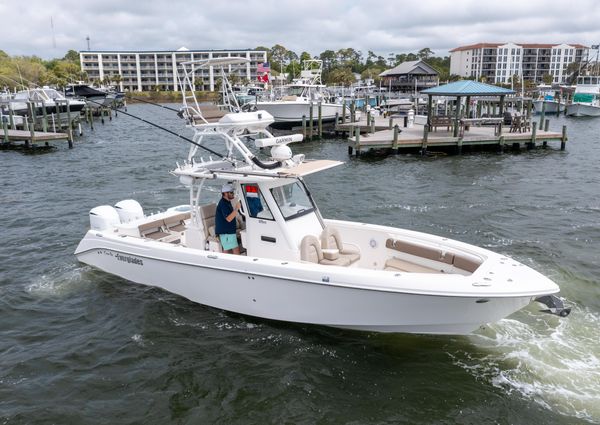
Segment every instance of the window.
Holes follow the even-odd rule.
[[[285,220],[290,220],[312,212],[316,209],[315,208],[310,198],[303,185],[302,186],[298,180],[294,182],[286,185],[273,188],[271,192]]]
[[[274,220],[273,216],[259,188],[256,184],[242,184],[242,188],[247,206],[248,206],[248,213],[250,217],[255,218],[263,219]]]

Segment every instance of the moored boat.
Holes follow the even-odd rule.
[[[289,127],[303,123],[303,119],[310,120],[312,107],[313,122],[318,119],[318,108],[320,107],[321,113],[320,117],[323,122],[333,121],[336,116],[341,117],[344,109],[343,104],[335,102],[333,98],[326,91],[326,87],[321,83],[322,60],[305,60],[303,69],[300,77],[286,86],[282,94],[273,100],[261,100],[256,102],[256,109],[268,111],[273,117],[275,126],[282,127]],[[349,107],[346,107],[346,114],[349,115]]]
[[[574,116],[578,117],[583,116],[600,116],[600,76],[596,75],[587,75],[577,77],[577,82],[572,102],[567,107],[566,114],[569,116]]]
[[[120,92],[110,92],[106,90],[101,90],[85,84],[71,84],[66,87],[65,92],[65,96],[72,98],[81,99],[85,101],[89,107],[93,108],[104,107],[110,107],[117,99],[118,96],[120,100],[124,98],[124,94]]]
[[[545,114],[556,114],[560,113],[564,111],[566,106],[564,102],[560,98],[556,90],[549,86],[540,85],[542,86],[538,86],[538,94],[537,98],[532,101],[533,108],[534,112],[538,114],[542,113],[543,110]]]
[[[68,99],[56,90],[48,87],[43,87],[39,88],[27,89],[16,92],[8,101],[9,107],[16,115],[27,115],[30,111],[30,104],[33,108],[36,115],[64,113],[71,112],[77,115],[84,107],[86,103],[73,99]]]

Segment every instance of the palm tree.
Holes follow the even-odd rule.
[[[122,84],[123,78],[120,74],[116,74],[112,76],[112,78],[113,82],[118,85],[120,90],[123,90]]]

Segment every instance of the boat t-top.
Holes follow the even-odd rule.
[[[302,135],[274,136],[266,129],[274,120],[267,111],[242,112],[228,111],[221,117],[206,118],[197,102],[188,102],[184,93],[183,117],[194,134],[187,158],[170,172],[187,190],[187,202],[169,207],[160,213],[148,214],[137,201],[129,199],[93,208],[89,213],[90,227],[74,253],[79,261],[132,282],[158,287],[204,305],[259,318],[367,331],[439,334],[467,334],[485,324],[498,321],[537,300],[546,304],[551,312],[565,316],[569,311],[555,295],[560,288],[545,276],[507,256],[448,238],[383,225],[328,219],[323,216],[304,180],[305,176],[319,172],[329,173],[334,179],[334,168],[343,164],[332,160],[308,160],[301,154],[294,155],[288,145],[302,140]],[[215,230],[217,192],[223,183],[230,184],[242,206],[238,219],[238,234],[242,255],[224,253]],[[237,58],[194,62],[194,69],[205,67],[224,68],[239,63]],[[203,158],[201,152],[220,144],[222,151]],[[183,76],[184,85],[191,87],[191,71]],[[224,91],[229,84],[224,77]]]

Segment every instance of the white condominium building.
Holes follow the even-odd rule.
[[[119,86],[121,90],[136,91],[164,90],[173,91],[180,91],[179,82],[176,77],[181,70],[180,64],[183,62],[206,59],[229,57],[240,57],[250,59],[249,63],[238,65],[230,65],[228,70],[231,75],[236,75],[242,80],[257,81],[257,65],[267,61],[267,51],[243,50],[189,50],[185,48],[181,48],[176,51],[80,51],[81,70],[87,73],[89,79],[98,81],[108,79]],[[196,90],[213,91],[218,77],[212,66],[207,69],[199,69],[195,71],[194,80]]]
[[[573,67],[569,68],[569,64],[587,62],[590,48],[579,44],[526,44],[504,43],[480,43],[471,45],[463,46],[450,50],[451,58],[450,73],[464,77],[474,77],[479,80],[483,76],[490,83],[510,83],[512,75],[517,75],[525,80],[542,83],[544,75],[551,75],[553,83],[566,83],[573,71]]]

